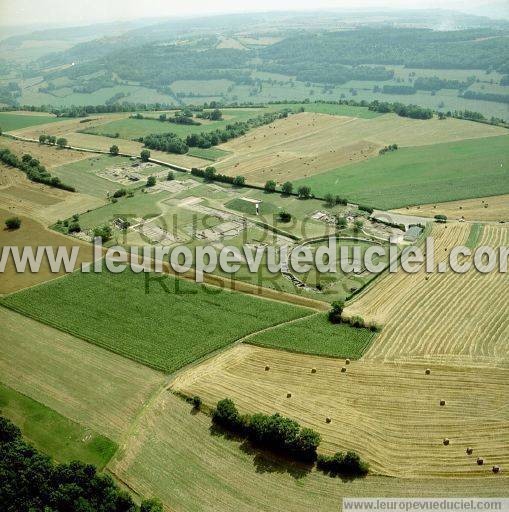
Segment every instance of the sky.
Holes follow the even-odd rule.
[[[46,25],[50,23],[61,24],[69,26],[100,22],[127,20],[139,18],[149,18],[212,14],[218,13],[285,10],[292,11],[298,10],[321,9],[397,8],[434,8],[449,9],[480,14],[484,6],[490,6],[490,14],[494,5],[507,6],[509,0],[425,0],[341,0],[276,0],[195,0],[40,0],[0,0],[0,25],[24,25],[42,23]]]

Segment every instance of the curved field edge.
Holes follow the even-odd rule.
[[[41,403],[5,385],[0,382],[0,415],[9,419],[21,429],[25,438],[38,449],[51,457],[58,462],[70,462],[74,460],[79,460],[103,469],[118,448],[117,444],[104,436],[67,418]]]
[[[309,315],[312,311],[284,303],[257,298],[228,290],[216,289],[166,275],[155,278],[127,270],[121,274],[75,272],[56,281],[18,292],[2,299],[2,304],[32,318],[67,332],[82,339],[159,370],[172,372],[215,350],[222,348],[253,332],[289,320]]]

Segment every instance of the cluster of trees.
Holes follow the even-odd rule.
[[[150,134],[140,139],[146,147],[171,153],[182,154],[188,153],[189,147],[183,139],[173,132],[166,132],[168,133]]]
[[[59,220],[57,221],[55,226],[57,230],[63,233],[69,234],[76,233],[81,231],[81,227],[79,223],[79,214],[74,214],[69,221],[69,219],[63,220],[65,221]]]
[[[393,144],[391,145],[385,146],[381,149],[379,151],[379,155],[382,155],[388,152],[396,151],[398,149],[398,145],[397,144]]]
[[[461,97],[468,99],[480,100],[496,102],[503,103],[509,103],[509,94],[488,93],[468,90],[463,93]]]
[[[342,315],[344,308],[345,304],[344,301],[340,300],[338,301],[334,301],[331,305],[331,309],[328,314],[328,318],[331,323],[336,324],[342,323],[343,319],[342,320]]]
[[[419,90],[436,91],[443,89],[454,89],[459,90],[467,88],[474,83],[476,79],[475,76],[470,77],[465,81],[445,79],[442,79],[437,76],[433,76],[431,77],[419,77],[415,80],[414,84],[414,88]]]
[[[311,429],[302,427],[295,421],[277,414],[269,415],[258,413],[251,415],[240,415],[233,401],[229,399],[223,399],[218,402],[213,414],[213,421],[222,427],[239,435],[246,436],[254,445],[278,452],[304,462],[313,462],[317,457],[316,451],[321,440],[320,435]]]
[[[61,148],[62,148],[66,147],[68,143],[67,139],[62,137],[58,138],[55,136],[51,135],[41,134],[38,139],[40,144],[56,145]]]
[[[346,198],[343,198],[337,195],[334,195],[330,193],[329,193],[324,196],[324,200],[328,207],[332,208],[337,205],[347,205],[348,202]]]
[[[211,111],[203,111],[200,113],[196,115],[196,117],[213,121],[217,121],[222,119],[222,112],[218,109],[217,108]]]
[[[51,175],[39,161],[28,154],[24,154],[21,159],[20,159],[8,149],[0,149],[0,160],[7,165],[17,168],[24,172],[31,181],[45,184],[57,188],[73,192],[75,192],[75,188],[61,182],[59,178]]]
[[[76,461],[66,464],[56,464],[48,457],[23,440],[20,429],[4,417],[0,417],[0,472],[2,485],[0,487],[0,502],[4,511],[33,511],[58,512],[78,511],[83,512],[162,512],[163,508],[158,500],[145,500],[138,507],[129,494],[118,488],[109,475],[98,473],[96,467]]]
[[[364,461],[360,457],[356,452],[348,451],[346,453],[338,452],[331,456],[323,455],[319,455],[317,461],[317,468],[325,473],[329,474],[332,476],[340,475],[355,476],[363,476],[367,474],[369,470],[369,465]]]
[[[415,105],[404,105],[400,103],[379,102],[377,99],[367,105],[370,110],[382,113],[388,113],[393,112],[400,116],[418,119],[429,119],[433,118],[433,110]]]
[[[290,213],[284,210],[281,210],[278,214],[278,220],[283,223],[287,223],[291,221],[292,217]]]
[[[162,122],[168,122],[176,124],[189,125],[202,125],[193,119],[193,115],[191,110],[186,108],[184,110],[176,112],[173,116],[169,116],[165,113],[160,114],[157,119]],[[154,120],[154,117],[146,117],[139,112],[129,117],[133,119],[149,119]]]
[[[345,306],[345,302],[341,300],[331,302],[331,308],[328,313],[328,319],[330,323],[337,324],[346,323],[356,328],[365,328],[370,330],[374,332],[379,332],[382,328],[376,323],[367,324],[362,317],[358,316],[354,316],[350,318],[343,318],[342,314]]]
[[[15,230],[20,228],[21,226],[21,220],[20,218],[16,216],[17,217],[11,217],[6,219],[5,223],[6,229],[11,230]]]
[[[93,230],[93,236],[102,238],[103,243],[108,241],[112,238],[113,234],[112,228],[108,225],[106,224],[104,225],[95,227]]]
[[[361,65],[351,67],[339,64],[337,61],[329,62],[327,66],[323,65],[322,60],[323,56],[318,57],[305,62],[293,60],[290,62],[281,61],[266,63],[260,68],[265,71],[275,73],[290,75],[295,75],[297,80],[305,82],[309,84],[318,82],[330,86],[343,84],[351,80],[364,81],[382,81],[391,80],[394,75],[394,70],[389,70],[382,66],[369,66]]]
[[[235,186],[245,186],[245,176],[237,176],[235,177],[217,173],[217,170],[213,167],[209,166],[204,170],[196,168],[192,168],[191,173],[192,175],[204,178],[205,181],[210,182],[214,182],[214,181],[231,184]]]
[[[105,76],[94,77],[82,82],[81,79],[79,85],[73,86],[73,93],[92,93],[100,89],[105,88],[109,88],[118,85],[118,81],[113,79],[111,75],[109,76],[103,75]]]
[[[297,196],[301,199],[309,199],[314,197],[310,187],[305,185],[301,185],[297,190]],[[281,193],[284,195],[291,195],[293,192],[293,184],[289,181],[286,182],[281,185]],[[267,193],[271,193],[276,192],[277,183],[273,180],[269,180],[264,184],[264,189]]]

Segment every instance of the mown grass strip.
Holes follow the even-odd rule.
[[[0,383],[0,415],[6,417],[20,427],[26,439],[37,448],[59,462],[63,463],[77,460],[95,465],[100,469],[104,468],[116,451],[118,446],[109,439],[69,419],[40,403]]]

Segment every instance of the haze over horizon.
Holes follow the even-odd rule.
[[[6,0],[0,0],[0,17],[2,26],[20,26],[40,23],[46,25],[51,24],[68,26],[121,21],[130,21],[138,19],[161,18],[254,12],[339,10],[343,9],[357,11],[365,10],[424,9],[420,0],[369,0],[360,2],[351,0],[316,0],[312,5],[302,0],[247,0],[240,5],[232,0],[218,0],[212,4],[203,0],[189,0],[182,4],[169,3],[164,0],[145,0],[143,4],[136,0],[111,0],[107,3],[94,0],[82,0],[70,2],[62,0],[45,0],[38,2],[31,0],[19,0],[14,4]],[[478,0],[466,6],[463,0],[428,0],[425,9],[435,9],[450,10],[495,18],[509,19],[509,2],[502,0]]]

